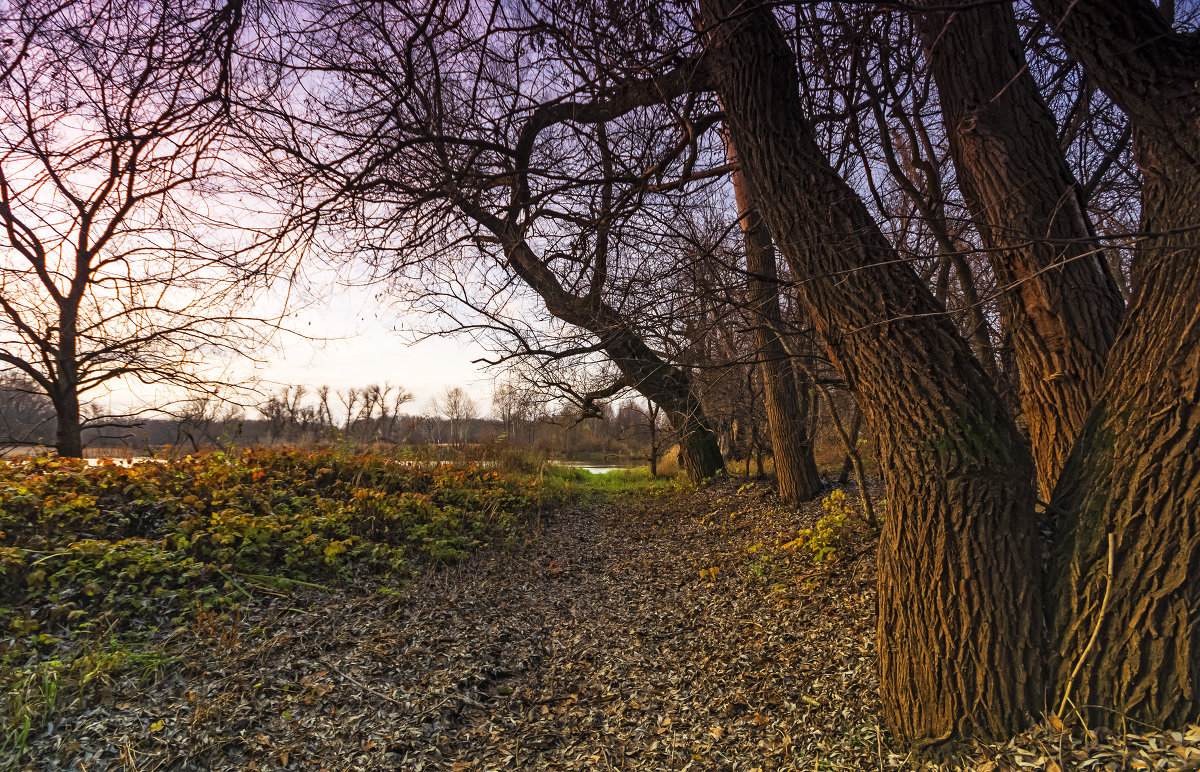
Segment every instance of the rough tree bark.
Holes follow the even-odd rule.
[[[817,497],[822,485],[807,427],[808,417],[800,398],[800,385],[776,330],[782,326],[775,252],[768,229],[756,211],[740,171],[733,171],[731,177],[746,249],[748,302],[757,320],[754,328],[764,392],[764,399],[780,496],[788,504],[796,504]],[[737,162],[737,149],[725,133],[724,138],[727,159],[732,165]]]
[[[51,394],[51,402],[54,407],[56,423],[55,451],[58,456],[66,458],[81,458],[83,453],[81,409],[76,386],[63,384],[60,390]],[[58,375],[60,380],[65,376],[60,369]]]
[[[880,544],[879,615],[880,679],[883,719],[896,736],[920,746],[967,735],[1000,737],[1025,722],[1031,708],[1041,705],[1041,658],[1037,643],[1042,627],[1031,459],[984,371],[930,292],[890,246],[853,190],[839,177],[820,150],[802,108],[793,58],[766,3],[737,0],[700,0],[701,21],[708,36],[709,70],[726,108],[726,120],[754,200],[799,283],[810,318],[823,335],[832,358],[863,407],[873,435],[890,505]]]
[[[1028,70],[1011,4],[976,4],[958,0],[963,9],[928,13],[922,23],[924,48],[938,91],[940,108],[963,196],[988,250],[988,259],[1005,294],[1002,306],[1019,365],[1021,410],[1028,424],[1041,498],[1048,501],[1061,469],[1093,403],[1103,376],[1105,361],[1121,319],[1124,305],[1081,201],[1081,192],[1058,143],[1056,123]],[[926,6],[947,7],[941,0],[922,0]]]
[[[1200,89],[1200,36],[1175,33],[1153,5],[1143,0],[1035,0],[1035,5],[1091,77],[1128,115],[1135,129],[1135,151],[1143,176],[1143,239],[1139,241],[1138,291],[1109,358],[1101,394],[1065,467],[1052,502],[1064,522],[1055,556],[1058,562],[1053,628],[1059,648],[1058,685],[1093,721],[1114,722],[1113,711],[1156,724],[1181,725],[1200,710],[1200,408]]]

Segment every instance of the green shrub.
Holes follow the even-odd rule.
[[[421,564],[457,561],[490,539],[507,534],[519,512],[539,505],[543,492],[537,479],[515,479],[475,465],[426,467],[366,454],[259,450],[232,455],[213,453],[169,463],[141,463],[128,467],[44,457],[0,464],[0,688],[30,695],[5,708],[0,718],[17,733],[0,738],[7,747],[24,743],[20,726],[40,720],[45,700],[35,696],[69,670],[97,636],[119,642],[179,626],[198,614],[226,611],[246,598],[259,583],[334,581],[343,576],[405,577]]]
[[[828,513],[819,520],[814,528],[800,530],[796,538],[782,547],[789,549],[804,549],[808,551],[815,562],[825,562],[837,556],[837,550],[846,543],[848,534],[855,527],[856,515],[847,503],[845,493],[839,488],[822,499],[822,507]]]

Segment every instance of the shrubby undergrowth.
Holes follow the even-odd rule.
[[[369,579],[384,583],[402,580],[424,564],[454,562],[488,541],[508,535],[521,512],[541,505],[548,486],[539,476],[512,476],[472,464],[426,466],[373,455],[318,451],[257,450],[233,455],[214,453],[170,463],[144,462],[127,467],[43,457],[0,465],[0,687],[7,697],[1,713],[0,757],[18,750],[32,725],[48,716],[63,685],[77,687],[107,665],[127,664],[131,642],[151,641],[206,614],[222,613],[260,590],[278,591],[292,586]]]

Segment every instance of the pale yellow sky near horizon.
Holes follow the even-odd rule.
[[[488,353],[467,339],[439,336],[415,342],[414,328],[429,317],[405,315],[402,311],[382,305],[374,296],[378,288],[341,286],[330,290],[328,297],[311,303],[288,318],[287,326],[302,335],[325,336],[322,342],[285,334],[278,337],[279,350],[257,353],[263,364],[254,368],[246,361],[230,363],[220,380],[236,388],[258,379],[260,392],[274,392],[287,385],[304,385],[310,391],[327,384],[334,392],[384,383],[405,388],[415,397],[403,410],[416,414],[430,411],[432,401],[450,386],[463,386],[483,413],[489,412],[496,373],[472,362]],[[132,404],[166,404],[175,395],[168,389],[123,383],[109,394],[97,394],[95,400],[102,408],[120,410]],[[331,401],[335,413],[340,404],[335,397]]]

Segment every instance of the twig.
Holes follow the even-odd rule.
[[[332,588],[328,586],[284,577],[271,575],[267,575],[251,574],[242,572],[238,574],[242,578],[263,582],[272,582],[287,585],[298,585],[322,590],[332,592]]]
[[[335,673],[361,689],[369,693],[380,697],[397,705],[406,706],[404,702],[396,698],[382,692],[373,689],[356,677],[352,676],[338,668],[329,658],[322,658],[322,663]]]
[[[1113,583],[1114,567],[1114,551],[1115,535],[1111,531],[1108,536],[1107,570],[1105,591],[1092,633],[1084,649],[1075,665],[1065,686],[1064,693],[1057,715],[1061,718],[1069,699],[1071,690],[1074,682],[1096,640],[1106,612]]]
[[[831,395],[825,386],[817,382],[811,371],[806,366],[802,364],[803,369],[807,372],[814,385],[821,393],[830,412],[830,417],[852,463],[859,486],[860,500],[863,506],[865,519],[869,527],[873,530],[878,529],[878,521],[866,487],[866,478],[861,459],[855,446],[855,441],[850,438],[844,427]]]
[[[877,723],[876,728],[876,736],[877,756],[879,767],[879,772],[884,772],[884,762],[882,752],[882,742],[881,737],[882,733],[881,728]]]

